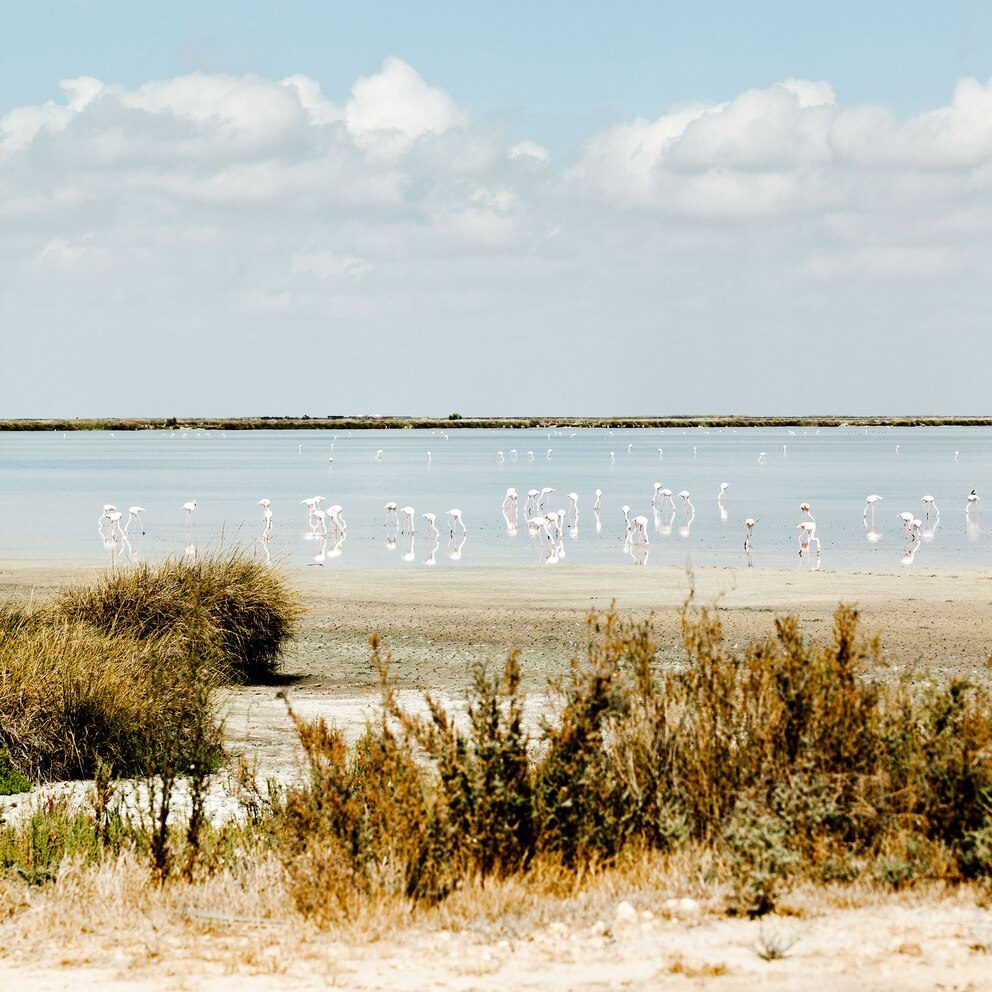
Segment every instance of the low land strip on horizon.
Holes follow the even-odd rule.
[[[818,415],[784,416],[720,415],[605,417],[473,417],[454,414],[445,418],[364,415],[292,416],[267,416],[232,418],[171,417],[165,418],[122,418],[0,419],[0,431],[92,431],[111,430],[128,431],[174,429],[235,430],[311,430],[513,428],[674,428],[801,427],[805,428],[838,427],[992,427],[992,416],[936,416],[924,415],[888,416],[834,416]]]

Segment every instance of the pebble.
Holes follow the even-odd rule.
[[[626,900],[620,902],[617,906],[615,912],[615,923],[622,925],[630,924],[637,921],[639,917],[637,910]]]
[[[702,914],[702,908],[699,902],[691,898],[684,897],[679,899],[670,899],[666,901],[665,906],[666,909],[672,917],[684,920],[696,920],[700,918]]]

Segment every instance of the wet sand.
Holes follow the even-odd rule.
[[[694,582],[697,602],[718,605],[727,638],[734,644],[771,633],[775,616],[798,614],[803,632],[814,641],[830,640],[833,614],[840,601],[859,608],[866,633],[881,631],[884,654],[895,669],[921,665],[940,678],[957,675],[986,680],[990,674],[984,662],[992,655],[992,576],[976,570],[880,573],[797,570],[698,569],[692,576],[682,569],[596,565],[547,568],[468,567],[437,570],[411,569],[310,568],[287,571],[287,578],[307,608],[298,637],[287,647],[282,665],[284,676],[298,687],[345,695],[373,690],[378,682],[369,662],[369,636],[380,633],[391,650],[402,689],[439,689],[457,695],[468,686],[472,662],[501,663],[510,648],[519,648],[527,687],[542,688],[549,677],[565,672],[569,658],[583,649],[588,611],[615,608],[622,616],[654,617],[662,658],[681,657],[680,612]],[[63,585],[94,580],[101,572],[95,568],[39,566],[23,560],[0,560],[0,598],[41,604]]]

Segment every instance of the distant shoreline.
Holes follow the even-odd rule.
[[[585,417],[472,417],[455,415],[449,418],[435,418],[396,416],[354,416],[296,417],[270,416],[235,418],[136,418],[10,419],[0,420],[0,431],[130,431],[153,430],[343,430],[392,429],[452,429],[475,428],[502,429],[552,428],[727,428],[750,427],[784,428],[879,427],[992,427],[992,416],[939,416],[911,415],[895,417],[867,416],[780,416],[770,417],[743,415],[646,416],[589,418]]]

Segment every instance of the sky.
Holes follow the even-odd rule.
[[[978,2],[625,2],[347,2],[0,0],[0,418],[392,414],[428,416],[762,414],[987,414],[992,340],[992,5]]]

